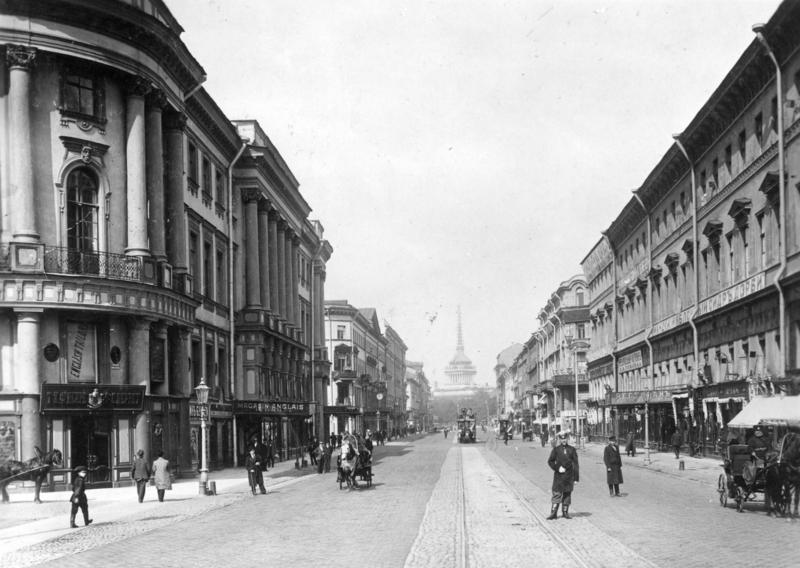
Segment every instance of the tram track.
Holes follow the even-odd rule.
[[[608,565],[604,559],[596,557],[590,553],[591,547],[591,542],[582,542],[578,533],[573,533],[566,535],[561,534],[558,526],[547,520],[545,515],[540,512],[539,508],[533,506],[528,498],[500,471],[496,465],[489,460],[486,460],[493,473],[509,494],[513,495],[517,502],[527,513],[537,528],[554,543],[580,567],[585,568],[602,568]],[[635,553],[608,535],[603,535],[604,542],[608,545],[608,539],[614,540],[617,546],[628,550],[630,555],[635,556],[635,565],[650,568],[659,568],[655,564]],[[573,518],[572,523],[582,523],[580,519]]]

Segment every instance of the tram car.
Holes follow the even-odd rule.
[[[462,408],[457,419],[458,437],[459,443],[474,443],[476,440],[476,420],[471,409]]]

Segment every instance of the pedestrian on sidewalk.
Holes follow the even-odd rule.
[[[322,474],[324,470],[325,459],[326,455],[326,446],[325,442],[320,441],[317,448],[312,451],[315,456],[318,474]]]
[[[627,434],[626,455],[630,457],[635,457],[636,453],[635,437],[635,433],[632,431]]]
[[[680,451],[682,443],[682,434],[680,429],[676,429],[673,433],[671,437],[671,445],[674,451],[675,457],[678,460],[680,456]]]
[[[85,479],[88,472],[85,466],[79,466],[74,470],[73,479],[73,492],[70,499],[71,504],[70,523],[70,528],[78,528],[75,522],[76,515],[79,508],[82,512],[84,520],[84,525],[87,526],[94,521],[88,517],[88,503],[85,491]]]
[[[264,470],[267,471],[270,467],[274,468],[274,461],[276,452],[271,436],[267,441],[265,449],[265,461],[263,462]]]
[[[325,445],[324,462],[324,469],[325,473],[329,473],[331,466],[331,461],[333,449],[333,445],[329,443]]]
[[[610,496],[620,497],[620,492],[619,485],[623,484],[623,479],[621,471],[622,462],[616,437],[612,435],[609,439],[608,443],[604,450],[604,461],[607,471],[607,481]]]
[[[268,462],[269,449],[256,437],[253,443],[253,448],[255,449],[256,455],[259,459],[261,463],[261,470],[266,471],[268,470],[267,466]]]
[[[247,458],[245,466],[248,472],[248,477],[251,490],[253,495],[256,495],[256,485],[260,490],[260,494],[266,494],[266,490],[264,486],[263,477],[261,469],[261,463],[254,448],[251,449]]]
[[[551,507],[551,513],[546,520],[553,520],[557,518],[559,504],[561,505],[563,518],[570,519],[569,510],[571,503],[571,495],[574,489],[574,484],[579,482],[579,463],[576,449],[568,444],[568,431],[561,431],[557,434],[558,445],[553,448],[547,463],[554,472],[553,477]]]
[[[154,462],[152,468],[152,473],[157,491],[159,503],[164,501],[165,490],[172,490],[171,479],[169,469],[169,461],[163,457],[163,451],[159,451],[157,458]]]
[[[144,458],[144,451],[139,448],[131,470],[131,475],[135,482],[137,487],[138,500],[141,504],[144,499],[147,484],[151,476],[151,471],[150,466]]]

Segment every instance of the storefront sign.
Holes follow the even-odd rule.
[[[254,401],[233,401],[233,410],[235,414],[284,415],[301,415],[305,416],[309,414],[309,408],[308,403],[302,403]]]
[[[691,307],[677,314],[675,314],[665,319],[660,321],[653,326],[652,335],[657,335],[683,324],[689,322],[692,309]]]
[[[144,409],[145,386],[136,385],[62,384],[56,384],[42,383],[41,412],[140,412]]]
[[[741,283],[724,290],[705,300],[699,304],[699,315],[703,315],[709,313],[761,290],[765,287],[765,273],[762,272]]]
[[[227,404],[213,403],[206,405],[207,409],[205,418],[208,420],[209,418],[226,419],[231,417],[231,406]],[[196,420],[200,420],[203,412],[202,405],[195,403],[190,403],[189,410],[190,419]]]
[[[672,398],[672,391],[664,390],[656,390],[648,391],[632,391],[611,393],[612,404],[621,405],[641,405],[646,402],[650,404],[665,403],[671,402]]]
[[[589,376],[591,380],[594,380],[604,376],[613,374],[613,363],[608,363],[589,369]]]
[[[701,396],[705,398],[711,398],[715,397],[721,399],[739,397],[748,397],[748,381],[744,380],[708,385],[701,388]]]
[[[338,415],[356,415],[360,414],[360,408],[352,406],[346,406],[332,405],[330,406],[324,406],[323,410],[325,414]]]
[[[618,370],[620,373],[641,368],[644,364],[643,358],[641,349],[632,353],[620,357],[618,363]]]

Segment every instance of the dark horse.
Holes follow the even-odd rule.
[[[798,517],[798,505],[800,501],[800,434],[794,431],[791,431],[786,434],[781,442],[780,447],[779,461],[780,467],[780,475],[783,486],[785,509],[786,515]]]
[[[34,503],[41,503],[40,496],[41,487],[47,476],[52,466],[60,467],[62,463],[62,454],[60,450],[54,449],[43,455],[38,447],[34,447],[37,457],[24,461],[8,460],[0,464],[0,487],[3,503],[8,503],[10,499],[6,487],[13,480],[20,480],[35,481],[35,490]]]

